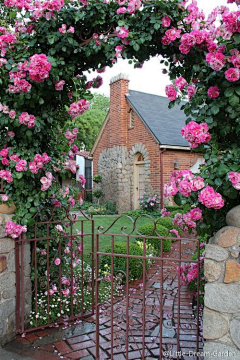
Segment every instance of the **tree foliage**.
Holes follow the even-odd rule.
[[[109,98],[103,95],[99,94],[94,94],[92,100],[90,101],[90,105],[88,111],[76,118],[75,124],[80,130],[78,137],[78,146],[87,150],[89,152],[92,148],[107,114],[109,107]]]

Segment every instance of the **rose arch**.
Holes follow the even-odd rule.
[[[1,82],[0,97],[1,166],[0,175],[4,188],[1,201],[15,202],[16,208],[15,220],[7,228],[8,235],[17,236],[31,224],[33,215],[40,206],[74,206],[74,194],[60,187],[60,177],[69,171],[74,173],[76,169],[71,159],[78,150],[74,143],[81,131],[74,126],[74,119],[88,109],[92,89],[101,86],[102,76],[87,79],[83,72],[92,69],[103,73],[106,66],[113,66],[119,57],[127,59],[137,68],[153,56],[161,55],[173,83],[166,87],[166,93],[170,100],[170,108],[183,99],[188,99],[183,109],[187,116],[187,124],[182,130],[182,136],[187,139],[193,151],[203,151],[205,163],[201,168],[201,176],[195,177],[188,171],[174,173],[170,182],[165,189],[165,196],[175,196],[176,203],[186,204],[186,210],[197,209],[199,215],[179,220],[189,228],[197,226],[198,232],[209,233],[224,225],[224,214],[239,201],[239,157],[240,153],[238,139],[239,129],[239,53],[238,48],[240,40],[237,9],[230,11],[227,6],[218,6],[207,18],[199,8],[196,1],[124,0],[110,1],[81,1],[55,0],[42,2],[27,0],[5,0],[0,10],[5,23],[0,28],[0,64]]]

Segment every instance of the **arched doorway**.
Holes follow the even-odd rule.
[[[138,209],[140,207],[139,202],[139,197],[142,196],[143,196],[145,188],[145,164],[143,155],[141,153],[137,153],[135,156],[134,163],[134,210]]]

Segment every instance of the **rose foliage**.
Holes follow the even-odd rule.
[[[166,192],[167,196],[175,196],[175,202],[184,204],[190,209],[196,207],[203,213],[198,220],[198,230],[204,232],[215,230],[224,224],[224,215],[228,209],[239,203],[238,182],[240,149],[238,139],[240,130],[239,117],[239,97],[240,93],[239,74],[240,61],[239,50],[240,37],[238,24],[239,14],[235,3],[231,11],[224,5],[217,7],[207,18],[198,7],[196,1],[164,0],[71,1],[63,0],[36,1],[32,0],[1,0],[1,11],[4,21],[0,29],[0,176],[4,184],[4,192],[17,206],[15,222],[24,226],[33,223],[32,215],[43,205],[61,207],[74,205],[73,193],[69,189],[61,190],[60,179],[68,172],[76,173],[76,168],[71,159],[78,150],[76,143],[81,129],[76,128],[74,120],[88,109],[92,89],[102,85],[102,76],[87,79],[82,73],[92,69],[103,73],[105,66],[113,66],[119,57],[126,58],[138,68],[153,56],[161,55],[172,80],[166,90],[171,106],[183,99],[189,99],[182,105],[187,118],[187,125],[182,130],[182,135],[188,140],[193,152],[203,152],[205,160],[198,180],[194,180],[191,174],[174,174]]]

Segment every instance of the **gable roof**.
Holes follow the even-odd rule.
[[[181,128],[185,125],[186,117],[184,113],[180,108],[184,103],[182,101],[180,105],[176,105],[171,109],[168,108],[169,100],[167,97],[160,96],[132,90],[129,90],[129,94],[126,94],[126,97],[131,105],[161,145],[167,145],[189,147],[189,143],[182,137],[181,132]]]

